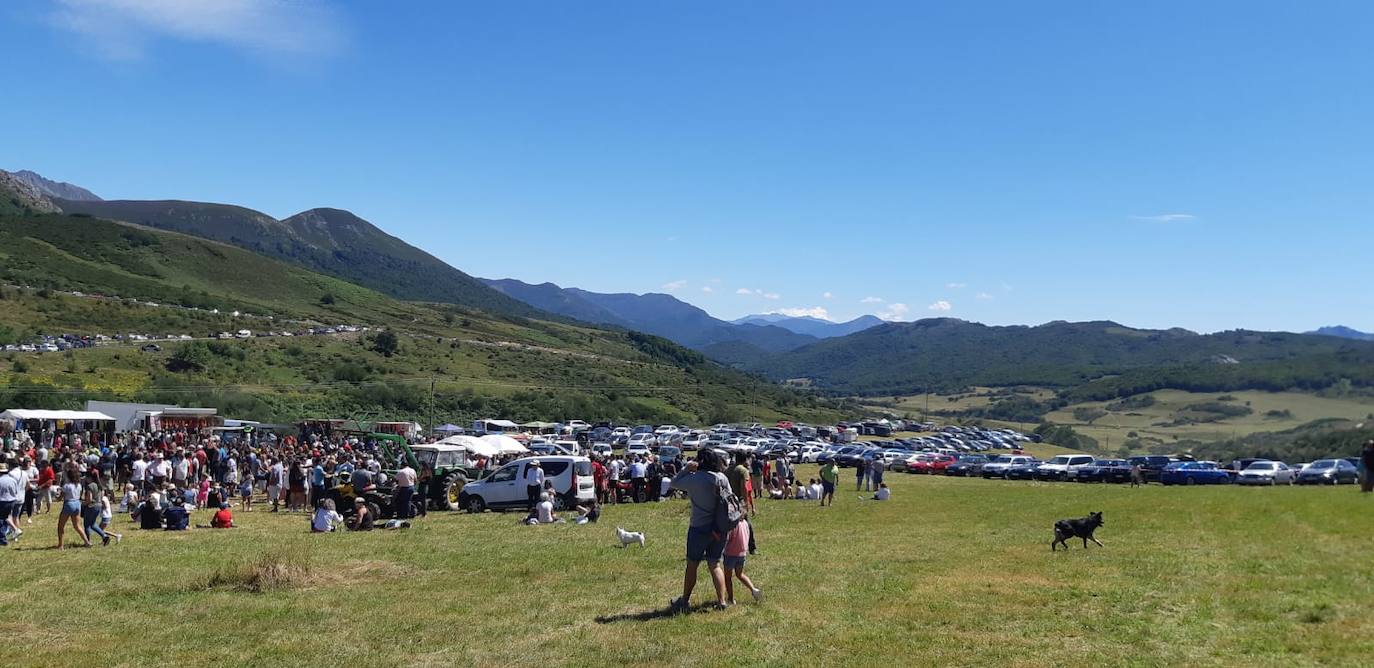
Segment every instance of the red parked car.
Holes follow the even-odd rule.
[[[945,470],[956,461],[955,457],[947,455],[931,455],[928,457],[922,457],[910,465],[911,473],[934,474],[943,474]]]

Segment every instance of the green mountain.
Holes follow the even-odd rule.
[[[848,394],[891,395],[954,389],[972,385],[1040,385],[1097,390],[1112,397],[1163,387],[1199,389],[1231,384],[1217,389],[1320,387],[1344,377],[1374,385],[1374,344],[1323,336],[1239,330],[1203,335],[1179,329],[1157,330],[1134,329],[1111,322],[1054,322],[1034,327],[1018,326],[996,327],[950,319],[930,319],[909,323],[891,323],[737,365],[777,379],[808,378],[822,390]]]
[[[374,331],[323,336],[269,337],[230,341],[163,342],[164,351],[142,353],[135,346],[111,345],[56,354],[6,353],[0,371],[0,405],[15,407],[74,407],[91,398],[209,405],[241,417],[285,421],[304,417],[370,415],[378,418],[461,422],[497,414],[523,420],[573,418],[680,422],[793,419],[832,420],[838,416],[823,403],[715,364],[697,353],[652,335],[498,315],[454,305],[403,301],[380,292],[233,246],[188,235],[75,215],[0,215],[0,343],[24,342],[44,334],[111,335],[131,332],[199,336],[222,331],[300,331],[314,324],[364,326]],[[378,333],[383,328],[396,336],[396,346]]]
[[[457,304],[497,314],[525,317],[541,317],[537,310],[484,285],[476,279],[346,211],[326,208],[312,209],[280,221],[260,212],[239,206],[183,201],[137,201],[131,200],[85,201],[54,199],[62,211],[139,224],[226,243],[373,289],[400,299]]]

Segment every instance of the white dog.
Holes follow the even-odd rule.
[[[634,543],[638,543],[641,547],[645,547],[645,535],[641,532],[628,532],[617,526],[616,531],[616,535],[622,549]]]

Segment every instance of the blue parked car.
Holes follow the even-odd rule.
[[[1191,462],[1176,462],[1168,465],[1160,472],[1160,480],[1164,485],[1179,484],[1189,485],[1198,484],[1230,484],[1232,480],[1230,473],[1218,467],[1215,462],[1197,461]]]

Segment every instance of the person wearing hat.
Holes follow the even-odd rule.
[[[542,492],[545,475],[540,462],[538,459],[533,459],[526,464],[524,479],[527,487],[527,511],[533,512]]]

